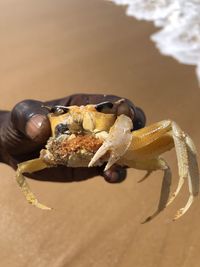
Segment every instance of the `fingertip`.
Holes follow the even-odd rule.
[[[125,180],[127,175],[127,172],[126,168],[123,167],[119,165],[113,165],[112,167],[107,170],[108,171],[103,172],[103,176],[106,181],[110,183],[119,183]]]
[[[46,109],[42,108],[43,103],[41,101],[33,100],[25,100],[20,102],[13,108],[13,109],[11,113],[11,120],[14,128],[32,140],[38,143],[41,143],[46,141],[50,135],[50,123],[47,116],[48,112]]]
[[[34,114],[27,122],[25,128],[26,135],[31,139],[35,141],[36,142],[42,143],[43,141],[47,140],[50,135],[50,124],[48,119],[47,116],[40,114]]]

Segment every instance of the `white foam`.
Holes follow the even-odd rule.
[[[200,84],[200,0],[109,0],[115,3],[121,5],[126,5],[127,7],[126,11],[127,15],[132,16],[138,19],[153,21],[156,26],[162,28],[150,37],[155,42],[157,47],[162,54],[174,57],[177,60],[181,63],[185,64],[194,65],[196,66],[196,73]]]

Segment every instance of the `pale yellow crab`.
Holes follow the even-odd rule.
[[[56,112],[49,113],[52,135],[47,142],[46,149],[42,149],[39,158],[21,163],[18,166],[16,178],[18,183],[28,202],[37,207],[43,209],[51,209],[40,203],[31,191],[27,183],[23,173],[30,173],[54,166],[63,165],[70,167],[85,167],[100,166],[106,163],[105,170],[109,169],[112,165],[116,163],[120,165],[143,170],[147,170],[147,174],[144,179],[153,171],[158,170],[162,170],[164,174],[160,200],[157,211],[151,216],[144,221],[149,221],[174,200],[178,194],[185,180],[188,180],[189,198],[185,206],[177,212],[174,219],[180,218],[189,208],[199,191],[199,175],[196,150],[192,140],[188,135],[184,133],[174,121],[164,120],[138,130],[134,130],[134,126],[132,121],[128,116],[124,115],[106,114],[98,111],[94,105],[79,106],[57,107]],[[179,176],[179,180],[177,188],[168,201],[170,183],[171,181],[171,171],[165,160],[159,156],[174,147],[177,157]]]

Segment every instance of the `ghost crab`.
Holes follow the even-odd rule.
[[[112,165],[116,163],[120,165],[147,171],[147,173],[141,181],[145,180],[154,170],[160,170],[164,172],[160,200],[157,210],[143,222],[151,220],[175,199],[187,178],[189,191],[189,198],[185,206],[176,213],[174,220],[180,218],[190,207],[199,190],[199,175],[196,150],[192,140],[187,134],[185,134],[175,122],[170,120],[164,120],[138,130],[134,130],[133,120],[131,120],[129,116],[122,114],[118,116],[108,111],[115,105],[110,102],[104,102],[96,105],[76,106],[61,106],[47,107],[50,112],[48,116],[50,121],[52,134],[47,143],[46,148],[41,150],[39,158],[31,160],[18,164],[16,179],[28,202],[37,207],[43,209],[51,209],[40,203],[30,189],[23,174],[30,173],[59,165],[64,165],[70,167],[85,167],[100,166],[106,163],[105,170],[108,170]],[[179,180],[177,188],[168,201],[171,181],[171,172],[167,162],[159,156],[174,147],[175,148],[178,164]],[[123,103],[123,99],[114,103]]]

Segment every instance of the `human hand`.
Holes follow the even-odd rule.
[[[18,163],[31,159],[39,157],[39,153],[46,143],[51,134],[49,121],[47,116],[48,111],[42,107],[43,105],[47,106],[64,105],[62,106],[95,104],[106,101],[114,102],[122,98],[111,95],[100,95],[76,94],[64,98],[51,101],[43,102],[35,100],[24,100],[16,105],[11,112],[7,111],[0,111],[0,161],[6,163],[16,169]],[[126,178],[126,169],[118,165],[113,165],[108,171],[104,172],[103,167],[87,168],[68,168],[64,166],[46,169],[31,175],[30,177],[40,180],[65,182],[85,180],[86,179],[91,178],[97,175],[101,175],[109,182],[120,182]],[[126,99],[123,105],[116,106],[115,111],[119,115],[123,113],[130,117],[133,120],[134,130],[144,127],[146,120],[143,111],[139,108],[134,106],[132,102]]]

